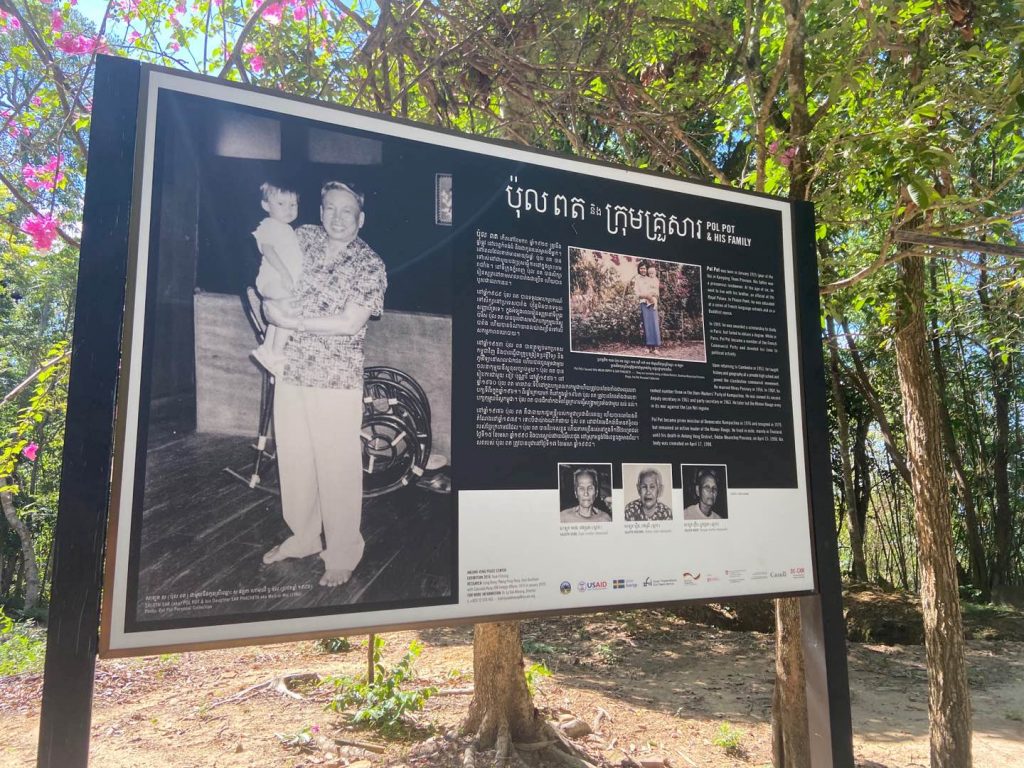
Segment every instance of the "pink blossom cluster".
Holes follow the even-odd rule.
[[[290,7],[292,10],[292,15],[295,20],[300,22],[306,19],[308,15],[317,6],[317,0],[281,0],[281,2],[276,2],[269,5],[263,10],[262,17],[269,24],[273,26],[279,25],[282,21],[284,14],[285,8]]]
[[[76,55],[96,53],[109,53],[110,49],[105,39],[101,36],[95,38],[80,34],[76,35],[64,35],[54,41],[54,45],[63,52]]]
[[[779,142],[775,141],[769,145],[768,150],[769,154],[777,160],[782,166],[789,168],[796,156],[798,150],[794,147],[790,147],[780,152],[780,147]]]
[[[60,156],[53,156],[45,165],[35,166],[28,164],[24,165],[22,172],[24,183],[32,190],[37,192],[41,190],[52,191],[64,178],[64,173],[60,170],[61,160]]]
[[[22,455],[28,460],[33,462],[36,460],[39,447],[37,443],[31,442],[22,449]]]
[[[20,29],[21,24],[18,18],[1,10],[0,11],[0,31],[11,31]]]
[[[247,42],[243,44],[242,53],[249,57],[249,66],[252,71],[258,74],[262,72],[265,66],[265,62],[262,56],[257,54],[255,45],[251,42]]]
[[[122,18],[125,23],[130,24],[135,17],[138,5],[138,0],[114,0],[110,11],[118,10]]]
[[[6,131],[11,138],[16,139],[21,135],[30,136],[31,132],[29,128],[20,126],[13,121],[14,113],[11,109],[0,110],[0,118],[4,122]],[[32,103],[35,103],[34,98]]]
[[[31,214],[22,221],[21,230],[32,239],[34,247],[41,251],[49,251],[57,235],[58,222],[49,214]]]

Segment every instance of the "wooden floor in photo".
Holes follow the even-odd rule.
[[[249,487],[223,470],[227,467],[239,468],[247,476],[253,453],[248,440],[235,436],[194,434],[150,440],[140,551],[139,620],[185,619],[205,616],[337,606],[342,611],[356,603],[363,609],[427,602],[447,602],[453,587],[452,535],[453,497],[411,486],[380,497],[364,499],[361,531],[366,543],[364,555],[351,580],[341,587],[325,588],[317,585],[324,565],[318,556],[287,560],[267,565],[262,562],[263,553],[290,535],[281,515],[280,498]],[[238,589],[250,590],[248,596],[238,596]],[[152,600],[164,595],[162,606]]]

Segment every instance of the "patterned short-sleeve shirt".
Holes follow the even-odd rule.
[[[295,231],[303,256],[301,275],[295,294],[302,315],[307,318],[339,316],[350,302],[368,308],[372,316],[381,316],[387,280],[384,263],[372,248],[358,237],[337,255],[328,255],[328,236],[321,225],[304,225]],[[289,384],[330,389],[362,389],[365,326],[355,334],[331,336],[295,331],[285,348],[286,364],[282,379]]]
[[[651,512],[647,513],[642,504],[641,500],[635,499],[627,504],[625,510],[624,515],[625,521],[664,520],[673,520],[671,509],[663,503],[659,501]]]

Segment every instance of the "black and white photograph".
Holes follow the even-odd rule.
[[[579,523],[610,523],[613,519],[613,514],[611,493],[612,487],[612,477],[611,464],[599,463],[560,463],[558,467],[560,512],[560,524]]]
[[[624,503],[623,517],[626,522],[657,521],[667,521],[673,519],[671,504],[672,500],[672,466],[667,464],[627,464],[622,466]]]
[[[450,253],[442,244],[450,229],[437,220],[440,170],[423,151],[412,163],[397,140],[185,94],[162,92],[157,109],[141,396],[126,624],[129,631],[451,603],[456,601],[457,519],[451,480],[451,336]]]
[[[680,465],[684,505],[683,520],[728,520],[728,507],[727,470],[726,465]]]
[[[658,357],[679,361],[706,362],[706,352],[701,289],[701,270],[699,266],[571,246],[569,252],[571,349],[575,352],[642,357]]]

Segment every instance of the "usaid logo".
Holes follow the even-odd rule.
[[[607,581],[580,581],[577,586],[578,590],[581,592],[601,590],[607,589]]]

